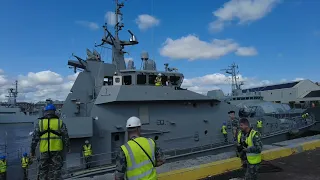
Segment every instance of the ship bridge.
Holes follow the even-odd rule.
[[[180,87],[183,81],[184,77],[182,73],[174,72],[166,72],[147,70],[121,70],[119,76],[115,75],[115,79],[114,83],[120,82],[119,83],[122,81],[121,85],[147,85],[154,86],[155,84],[155,80],[158,75],[161,74],[162,84],[164,86],[173,86]],[[121,80],[116,80],[117,78],[121,78]]]

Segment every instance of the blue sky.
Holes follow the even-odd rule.
[[[157,69],[163,69],[164,62],[169,62],[171,66],[177,67],[189,79],[215,73],[221,73],[220,69],[225,68],[233,62],[238,63],[242,76],[275,82],[285,79],[306,78],[315,81],[319,81],[317,74],[319,67],[320,27],[320,2],[313,0],[280,1],[276,0],[254,0],[237,3],[224,0],[173,1],[165,0],[158,1],[134,0],[128,0],[123,8],[125,29],[121,32],[121,37],[129,39],[128,29],[135,33],[140,43],[127,49],[130,53],[130,57],[134,59],[136,67],[140,69],[140,60],[139,56],[142,50],[147,50],[152,58],[157,62]],[[103,33],[102,29],[92,29],[80,23],[85,21],[94,23],[91,27],[101,26],[106,21],[105,17],[106,11],[114,11],[114,0],[97,0],[92,3],[85,1],[78,2],[57,0],[53,1],[22,1],[13,0],[1,2],[0,10],[0,42],[1,64],[0,69],[4,70],[7,77],[15,77],[19,75],[25,75],[29,72],[36,72],[49,70],[64,76],[72,74],[72,70],[68,69],[66,64],[72,52],[84,58],[86,48],[93,49],[95,41],[99,43]],[[219,54],[213,53],[218,49],[202,48],[189,52],[174,40],[189,36],[190,48],[197,44],[190,41],[195,40],[211,43],[213,39],[227,40],[232,39],[230,52]],[[147,14],[159,19],[158,24],[144,30],[140,30],[135,20],[142,14]],[[175,44],[168,45],[166,53],[159,53],[167,38],[171,38]],[[98,47],[97,51],[102,52],[102,56],[105,61],[110,61],[111,51],[106,49],[102,51]],[[253,50],[241,56],[234,53],[241,47],[249,47]],[[210,29],[210,22],[224,23],[224,29]],[[173,52],[173,47],[178,48],[180,52]],[[205,58],[198,55],[209,53]],[[188,60],[190,56],[194,57],[193,61]],[[217,50],[225,51],[221,47]]]

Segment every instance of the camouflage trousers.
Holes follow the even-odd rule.
[[[91,161],[92,157],[90,156],[83,158],[85,159],[86,169],[90,168],[91,166]]]
[[[228,134],[223,134],[225,142],[228,142]]]
[[[28,168],[23,168],[23,180],[28,180]]]
[[[62,180],[61,174],[61,170],[63,166],[63,160],[62,153],[60,152],[50,152],[50,156],[48,152],[44,153],[41,153],[41,156],[39,165],[38,180]]]
[[[246,180],[257,180],[258,178],[258,172],[260,165],[261,164],[255,164],[253,165],[248,163],[246,168],[245,179]]]

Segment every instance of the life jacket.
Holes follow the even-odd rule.
[[[260,120],[257,121],[257,126],[258,128],[262,128],[262,121]]]
[[[85,157],[93,155],[92,154],[91,144],[87,144],[89,145],[83,145],[83,153]]]
[[[157,86],[161,86],[162,84],[162,78],[160,77],[156,77],[155,82],[156,80],[155,85]]]
[[[0,173],[5,173],[7,169],[7,164],[6,160],[0,160]]]
[[[22,168],[27,168],[29,164],[29,158],[25,157],[23,157],[22,156],[21,161]]]
[[[256,164],[260,163],[262,158],[261,153],[246,153],[247,159],[250,164]],[[253,146],[253,142],[252,140],[255,135],[258,132],[254,130],[251,130],[249,135],[246,139],[245,141],[248,146],[248,148],[252,146]],[[239,131],[238,136],[238,141],[239,145],[241,143],[241,139],[242,133],[243,132]]]
[[[223,134],[227,134],[227,128],[224,124],[222,127],[222,132]]]
[[[133,140],[129,140],[126,144],[122,145],[121,148],[124,153],[126,158],[127,166],[126,175],[128,180],[156,180],[157,178],[157,174],[154,162],[156,161],[155,156],[155,144],[153,140],[148,138],[149,139],[142,137],[138,137]],[[144,148],[145,152],[141,149]],[[149,158],[149,156],[151,158],[151,162]]]
[[[39,148],[41,153],[45,152],[58,151],[62,151],[63,149],[63,142],[61,138],[62,134],[61,136],[60,130],[62,126],[63,122],[62,120],[58,119],[57,115],[52,118],[49,118],[49,119],[45,117],[40,119],[39,121],[40,139],[40,144]]]

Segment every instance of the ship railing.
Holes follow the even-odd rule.
[[[209,150],[213,148],[217,148],[225,146],[232,146],[234,143],[231,135],[232,133],[230,128],[228,131],[229,136],[228,138],[228,142],[224,142],[225,140],[222,133],[216,133],[210,136],[203,137],[204,135],[198,137],[198,143],[192,147],[188,148],[173,148],[164,150],[164,154],[168,159],[172,159],[178,156],[184,156],[187,154],[195,153],[199,153],[200,151]],[[112,155],[118,152],[108,152],[104,153],[96,154],[92,155],[93,159],[99,159],[97,160],[90,161],[90,164],[92,164],[92,168],[97,168],[109,165],[114,165],[110,164],[116,157]],[[86,164],[80,164],[79,166],[68,168],[65,165],[63,169],[65,175],[71,175],[76,170],[83,170],[85,165]],[[272,132],[271,134],[281,133],[286,132],[293,128],[294,128],[294,124],[289,126],[291,127],[280,130],[277,132]],[[7,152],[13,156],[17,152],[17,157],[21,157],[22,150],[16,150],[18,151]],[[29,171],[32,171],[38,169],[38,160],[33,163],[36,164],[34,168],[29,168]],[[8,166],[21,166],[19,161],[16,163],[8,163]],[[193,136],[189,136],[191,140],[193,137],[193,142],[196,141]],[[80,157],[75,159],[84,160],[84,157]],[[270,136],[270,132],[269,134],[263,134],[263,136]],[[190,144],[190,142],[183,142],[186,144]],[[162,143],[159,143],[160,148]],[[178,144],[181,146],[183,143]],[[109,156],[111,158],[105,158]],[[65,164],[68,161],[64,161]],[[30,149],[25,147],[24,147],[26,149]]]
[[[224,143],[224,138],[225,137],[219,138],[215,138],[218,136],[210,136],[212,137],[207,137],[201,138],[202,145],[198,144],[198,147],[194,146],[193,148],[188,148],[190,152],[185,152],[182,154],[176,153],[182,150],[187,150],[185,149],[180,148],[165,150],[164,152],[165,156],[168,155],[168,153],[173,152],[174,152],[175,156],[181,155],[192,152],[196,152],[201,150],[208,149],[210,145],[210,147],[217,147],[223,145],[233,145],[233,142],[229,141],[230,142]],[[94,164],[96,165],[92,168],[97,168],[102,167],[108,165],[113,165],[114,167],[114,164],[107,163],[115,159],[115,157],[107,158],[94,158],[98,156],[102,156],[106,157],[107,154],[113,154],[118,152],[111,152],[107,153],[104,153],[96,154],[92,155],[92,158],[97,159],[99,160],[90,161],[90,164]],[[73,171],[70,171],[70,168],[65,167],[63,168],[64,174],[64,176],[72,176],[74,170],[84,170],[84,165],[86,164],[80,164],[80,165],[76,167],[72,167]],[[36,167],[30,168],[29,167],[29,171],[34,171],[38,169],[39,164],[37,162]],[[204,139],[212,140],[210,141],[212,142],[208,147],[208,144],[204,145],[202,144],[205,144]],[[80,159],[84,160],[84,157],[79,157],[75,159]],[[36,178],[37,175],[34,175],[30,178]],[[190,144],[190,142],[186,142],[186,144]],[[65,164],[68,161],[64,161]],[[219,143],[220,139],[222,142]],[[196,149],[197,151],[194,150]],[[169,156],[170,157],[173,155]]]
[[[196,142],[194,146],[190,147],[186,146],[186,144],[190,144],[190,141],[186,142],[176,143],[178,142],[172,142],[176,147],[169,149],[164,150],[164,153],[169,154],[173,154],[173,156],[176,156],[185,153],[180,153],[178,152],[185,151],[183,152],[189,151],[188,153],[192,152],[196,152],[199,150],[209,149],[220,145],[224,145],[233,144],[233,141],[231,129],[228,129],[228,142],[225,142],[225,139],[222,133],[216,133],[210,136],[204,135],[200,135],[196,138],[193,134],[188,137],[193,143]],[[17,150],[13,150],[6,153],[7,157],[11,157],[15,156],[20,159],[23,152],[27,152],[30,148],[30,146],[20,146]],[[93,157],[98,156],[106,156],[107,154],[111,154],[114,160],[115,156],[114,156],[116,152],[111,152],[107,153],[94,154]],[[290,131],[288,130],[295,128],[296,124],[291,124],[288,128],[284,128],[278,131],[281,132],[284,130]],[[80,158],[76,158],[73,160],[81,160],[84,158],[82,157],[78,157]],[[178,147],[182,146],[189,147],[187,148],[175,148]],[[156,143],[158,144],[160,148],[161,147],[161,143]],[[23,141],[20,142],[30,141],[30,140],[27,140]],[[275,129],[273,132],[277,132]],[[102,164],[98,164],[98,166],[100,165]]]
[[[34,165],[34,167],[28,169],[29,173],[29,178],[32,179],[37,179],[37,177],[41,174],[38,174],[38,170],[40,165],[38,158],[36,161],[38,163]],[[63,167],[61,170],[62,173],[64,177],[72,177],[74,173],[75,172],[70,172],[68,168],[64,166]],[[90,161],[90,163],[107,164],[103,162],[107,162],[110,161],[110,158],[102,158],[104,159],[101,159]],[[77,167],[82,170],[83,170],[83,164],[82,164]],[[48,164],[44,164],[44,167],[48,166]],[[49,170],[49,172],[54,172],[53,170]],[[105,154],[107,153],[103,153],[101,154]],[[63,162],[66,163],[66,161]]]

